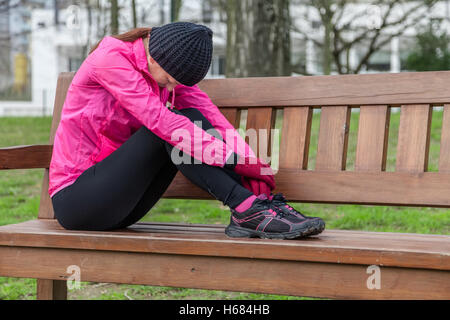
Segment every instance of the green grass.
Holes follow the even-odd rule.
[[[440,208],[424,208],[348,205],[291,203],[296,208],[308,215],[319,216],[325,220],[328,229],[337,229],[434,234],[450,234],[450,210]],[[299,297],[177,288],[81,282],[81,289],[69,290],[69,299],[222,299],[304,299]],[[37,217],[43,172],[42,168],[41,169],[21,170],[0,171],[0,225],[22,222]],[[141,221],[227,224],[229,217],[229,210],[218,201],[212,200],[191,200],[161,199]],[[0,119],[0,147],[8,146],[47,143],[51,124],[51,117],[9,117]],[[24,279],[0,277],[0,299],[35,299],[36,283],[35,279]],[[430,148],[429,171],[437,171],[442,115],[442,111],[434,111],[432,125]],[[396,142],[400,113],[392,113],[390,126],[387,171],[394,171]],[[353,170],[359,114],[352,113],[350,128],[347,162],[347,170]],[[320,113],[314,113],[312,128],[308,169],[314,168],[320,117]],[[280,129],[282,113],[278,113],[276,127]],[[274,156],[273,163],[277,168],[278,158]],[[277,152],[279,145],[275,144],[272,149]]]

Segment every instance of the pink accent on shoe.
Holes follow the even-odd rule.
[[[252,195],[245,200],[234,209],[235,210],[240,213],[245,211],[249,209],[252,205],[254,201],[257,197],[254,195]]]
[[[232,219],[239,224],[241,224],[241,223],[249,221],[253,219],[260,214],[261,211],[257,211],[259,212],[256,212],[249,216],[245,217],[242,219],[238,219],[232,216]]]
[[[273,219],[272,217],[271,219],[264,227],[262,231],[264,232],[266,227],[268,226]],[[259,227],[259,226],[258,225],[258,227]]]

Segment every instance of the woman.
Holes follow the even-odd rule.
[[[141,219],[157,202],[170,184],[178,170],[195,184],[208,192],[231,209],[231,223],[226,229],[226,235],[233,237],[261,237],[285,239],[320,233],[325,226],[321,219],[305,217],[287,205],[281,194],[274,196],[269,192],[275,188],[273,173],[268,165],[257,159],[250,148],[207,96],[196,84],[204,78],[210,66],[212,54],[212,31],[205,26],[182,22],[178,22],[154,28],[139,28],[118,36],[107,36],[94,47],[75,75],[68,90],[55,140],[50,169],[49,193],[52,201],[56,218],[64,228],[72,230],[109,230],[127,227]],[[170,99],[171,109],[165,106]]]

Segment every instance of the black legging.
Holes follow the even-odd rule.
[[[143,126],[109,156],[84,171],[73,184],[61,190],[52,197],[52,201],[56,219],[65,228],[71,230],[95,230],[99,231],[123,228],[135,223],[143,217],[152,208],[165,192],[175,176],[178,170],[192,182],[232,209],[253,194],[241,185],[240,176],[231,170],[196,162],[190,157],[190,162],[175,165],[172,161],[170,155],[174,147],[154,134],[150,130]],[[192,121],[202,121],[201,128],[211,133],[218,138],[223,139],[199,110],[193,108],[179,110],[173,109],[172,111],[187,117]],[[184,154],[178,150],[179,154]]]

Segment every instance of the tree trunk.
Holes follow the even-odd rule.
[[[136,1],[134,0],[132,0],[131,3],[132,16],[133,22],[133,28],[137,28],[137,22],[136,5]]]
[[[324,32],[325,32],[324,36],[323,57],[323,74],[328,75],[331,73],[332,63],[332,56],[331,52],[332,48],[332,24],[331,19],[327,19],[324,23]]]
[[[119,32],[119,13],[118,0],[110,0],[111,2],[111,34],[114,35],[118,34]]]
[[[291,76],[290,37],[290,29],[289,0],[229,0],[227,3],[227,41],[226,64],[226,77],[289,76]]]
[[[171,0],[171,22],[175,22],[179,20],[180,12],[182,4],[182,0]]]
[[[91,3],[89,0],[85,0],[85,4],[87,12],[88,20],[87,25],[88,23],[87,32],[87,38],[86,43],[83,47],[82,56],[82,60],[84,60],[88,55],[90,50],[91,44],[92,23],[92,10]]]

